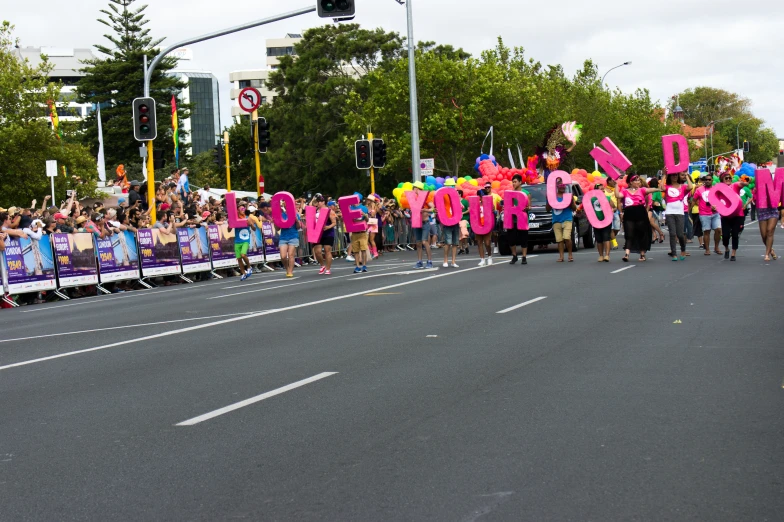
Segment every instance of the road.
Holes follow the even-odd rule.
[[[552,251],[530,257],[528,265],[477,267],[476,254],[461,258],[461,268],[414,272],[412,253],[388,254],[365,275],[351,275],[349,263],[338,262],[331,279],[304,268],[288,281],[279,273],[258,275],[245,282],[225,280],[0,311],[0,520],[443,520],[447,521],[594,520],[781,520],[784,507],[784,357],[781,319],[784,260],[764,263],[756,225],[749,225],[736,263],[695,251],[686,262],[671,263],[663,246],[656,246],[647,263],[621,263],[617,250],[611,263],[597,263],[595,251],[580,250],[574,263],[556,263]]]

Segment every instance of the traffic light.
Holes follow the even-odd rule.
[[[743,151],[748,153],[749,151],[750,153],[750,142],[744,140],[743,145]]]
[[[355,13],[355,0],[318,0],[318,16],[322,18],[347,18],[354,17]]]
[[[153,140],[157,137],[156,114],[156,106],[154,98],[137,98],[132,101],[132,106],[134,126],[134,138],[138,141],[149,141]]]
[[[153,152],[153,163],[154,169],[160,169],[164,167],[167,161],[163,157],[163,150],[159,149],[155,149]]]
[[[266,119],[267,118],[260,117],[258,122],[259,132],[259,153],[266,153],[271,144],[270,126]]]
[[[218,166],[223,166],[222,156],[223,152],[220,146],[216,146],[212,149],[213,163]]]
[[[370,144],[368,140],[356,140],[355,145],[356,165],[358,169],[368,169],[371,167],[372,163]]]
[[[383,139],[373,139],[372,146],[372,163],[374,168],[384,168],[386,164],[386,147],[385,143]]]

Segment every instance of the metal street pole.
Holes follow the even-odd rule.
[[[258,110],[254,110],[251,115],[251,124],[254,130],[254,156],[255,160],[256,182],[257,197],[261,195],[259,184],[261,174],[260,165],[259,140]]]
[[[739,128],[740,124],[741,124],[754,118],[750,117],[745,119],[738,123],[736,127],[736,147],[739,151],[740,148],[739,141]]]
[[[224,131],[223,135],[225,154],[225,161],[227,184],[227,191],[231,191],[230,170],[229,142],[229,133],[226,131]]]
[[[413,23],[412,0],[406,0],[407,20],[407,33],[408,47],[409,69],[410,112],[412,149],[412,177],[414,182],[420,181],[420,173],[419,169],[420,161],[420,147],[419,130],[418,103],[416,79],[415,54],[415,46],[413,30]]]

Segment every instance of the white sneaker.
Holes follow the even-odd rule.
[[[451,267],[452,266],[454,268],[459,268],[459,265],[455,263],[452,263]]]
[[[480,259],[478,266],[485,266],[485,261],[484,259]]]
[[[488,257],[486,261],[486,265],[488,266],[493,264],[492,259],[492,257]]]
[[[449,266],[450,265],[446,262],[444,262],[442,266],[445,268],[448,268]]]
[[[347,262],[354,262],[355,260],[355,258],[353,256],[349,255],[346,259]]]
[[[497,245],[495,248],[494,246],[493,254],[498,254],[499,252]]]

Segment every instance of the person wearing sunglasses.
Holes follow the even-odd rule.
[[[739,237],[744,227],[745,215],[745,210],[751,200],[748,200],[745,205],[740,205],[736,211],[730,216],[721,216],[722,234],[722,240],[724,247],[724,259],[730,259],[730,261],[736,261],[736,255],[739,245]],[[741,190],[749,184],[741,180],[733,184],[733,174],[726,172],[721,175],[721,182],[730,187],[740,196]],[[729,249],[731,239],[732,243],[732,248],[731,255]]]

